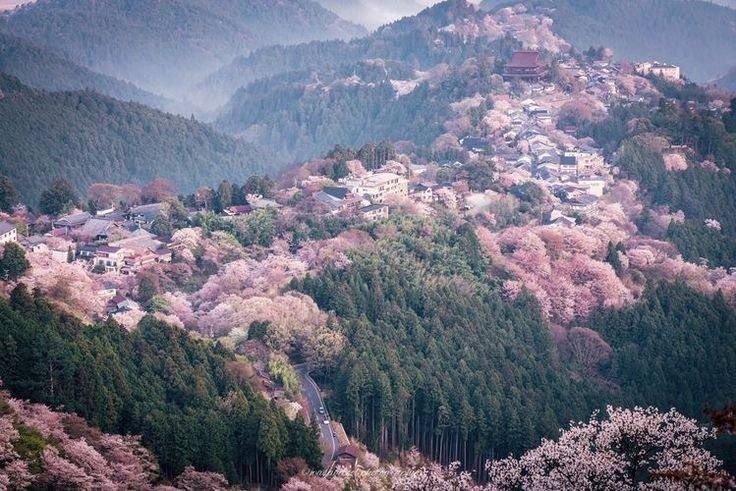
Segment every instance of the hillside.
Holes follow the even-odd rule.
[[[263,154],[252,147],[220,134],[199,122],[163,113],[135,103],[123,102],[88,91],[50,93],[25,86],[12,77],[0,73],[0,173],[9,176],[16,185],[24,199],[35,205],[42,190],[55,178],[65,177],[80,191],[85,191],[91,183],[102,181],[143,183],[157,176],[168,178],[183,191],[190,190],[205,182],[212,182],[224,178],[238,178],[262,171],[271,163]]]
[[[191,465],[199,470],[221,472],[234,482],[253,481],[256,471],[272,477],[276,471],[273,457],[300,456],[318,465],[319,453],[314,436],[302,420],[289,421],[283,412],[272,406],[249,386],[242,376],[243,362],[236,361],[234,354],[205,342],[192,339],[184,331],[148,317],[142,320],[135,331],[129,332],[112,321],[96,326],[86,326],[70,316],[56,314],[43,298],[33,297],[22,284],[15,289],[10,300],[0,299],[0,331],[3,341],[0,347],[0,376],[13,395],[75,413],[103,431],[125,434],[142,434],[142,442],[157,457],[164,477],[173,478]],[[50,486],[54,489],[104,489],[102,485],[81,486]],[[47,374],[55,380],[49,385]]]
[[[163,98],[142,90],[130,83],[121,81],[112,77],[96,73],[86,68],[80,66],[53,52],[36,47],[20,38],[0,33],[0,71],[18,78],[25,84],[35,88],[53,91],[91,89],[118,99],[134,101],[154,107],[163,108],[170,103]]]
[[[316,42],[286,47],[275,46],[256,51],[246,56],[242,56],[213,74],[197,87],[195,99],[211,101],[215,104],[223,104],[240,88],[256,80],[288,72],[310,71],[321,72],[362,61],[378,59],[403,62],[409,67],[415,69],[427,69],[441,63],[460,63],[472,56],[494,54],[494,50],[483,51],[488,47],[489,40],[482,36],[466,40],[462,36],[442,29],[456,22],[466,20],[470,23],[477,23],[481,14],[472,6],[463,0],[450,0],[426,9],[415,16],[402,19],[379,29],[368,37],[353,40],[349,42],[340,41]]]
[[[715,83],[718,86],[736,93],[736,66],[731,69],[723,76],[716,80]]]
[[[177,95],[181,88],[207,74],[238,55],[270,44],[289,44],[318,39],[349,38],[363,34],[364,29],[341,19],[310,0],[285,0],[277,4],[264,0],[206,2],[202,0],[178,0],[165,2],[102,0],[46,0],[27,5],[7,16],[5,28],[11,33],[34,43],[66,54],[74,61],[96,71],[133,82],[147,90],[168,95]]]
[[[680,65],[685,76],[699,82],[711,80],[736,63],[736,11],[703,1],[672,0],[528,0],[526,5],[543,9],[553,18],[555,31],[581,51],[591,46],[603,46],[612,48],[617,58],[635,61],[656,60]],[[483,7],[488,8],[511,3],[497,0],[484,0]]]

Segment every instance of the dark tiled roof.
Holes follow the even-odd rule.
[[[340,199],[345,199],[349,192],[348,188],[340,187],[325,187],[322,191],[327,194],[335,198]]]

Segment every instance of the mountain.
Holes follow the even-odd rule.
[[[316,70],[348,64],[364,60],[381,59],[406,62],[419,69],[431,67],[439,63],[450,62],[459,62],[479,52],[477,40],[469,40],[467,46],[461,37],[442,29],[456,22],[471,19],[477,20],[479,14],[474,6],[463,0],[450,0],[426,9],[413,17],[405,18],[382,27],[368,37],[344,41],[312,42],[294,46],[276,46],[265,48],[235,59],[231,63],[214,73],[197,87],[193,96],[195,100],[211,105],[223,104],[239,88],[259,79],[291,71]]]
[[[274,44],[291,44],[318,39],[351,38],[366,33],[363,28],[347,22],[310,0],[283,0],[277,3],[267,0],[223,0],[216,2],[204,0],[174,0],[162,2],[143,0],[42,0],[19,8],[7,16],[4,28],[10,33],[39,45],[68,55],[72,60],[93,70],[132,82],[147,90],[168,95],[177,95],[179,90],[239,55],[253,49]]]
[[[438,2],[431,0],[318,0],[321,5],[337,14],[341,17],[373,29],[406,16],[414,15],[424,8]]]
[[[736,65],[724,75],[716,80],[715,83],[718,86],[736,93]]]
[[[293,61],[272,64],[304,68],[253,82],[237,91],[225,107],[215,123],[217,128],[263,146],[279,150],[283,159],[307,159],[323,154],[336,144],[358,147],[369,142],[387,139],[394,141],[410,140],[419,145],[430,146],[445,130],[443,124],[451,115],[450,103],[490,90],[490,77],[495,67],[493,55],[507,56],[515,43],[504,38],[479,36],[468,38],[444,28],[459,19],[470,24],[481,23],[484,15],[465,2],[446,2],[431,8],[416,16],[382,28],[370,37],[346,43],[318,43],[277,50],[268,49],[269,53]],[[232,68],[245,76],[246,67],[255,68],[266,53],[261,51]],[[352,63],[345,61],[352,58],[363,60]]]
[[[0,71],[18,78],[25,84],[32,87],[52,91],[92,89],[103,94],[122,100],[129,100],[159,108],[165,108],[171,101],[145,91],[128,82],[121,81],[112,77],[96,73],[86,68],[82,67],[55,53],[35,46],[19,38],[0,33]]]
[[[593,46],[603,46],[612,48],[618,58],[635,61],[656,60],[680,65],[685,76],[693,80],[703,82],[714,78],[736,63],[736,11],[707,2],[684,0],[529,0],[524,4],[530,7],[544,10],[545,14],[553,18],[555,31],[581,51]],[[487,9],[510,3],[497,0],[484,0],[482,6]]]
[[[268,160],[264,154],[253,147],[218,133],[202,123],[164,113],[136,103],[123,102],[88,91],[51,93],[27,87],[15,78],[0,73],[0,173],[11,178],[25,201],[35,204],[42,190],[55,178],[67,178],[81,193],[93,182],[143,183],[155,177],[167,177],[182,190],[191,190],[203,183],[217,181],[223,178],[240,178],[264,171]]]

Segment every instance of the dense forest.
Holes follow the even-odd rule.
[[[166,477],[178,475],[188,466],[223,473],[233,482],[275,483],[277,463],[286,457],[302,457],[314,468],[319,468],[321,457],[314,430],[299,419],[290,422],[283,412],[252,391],[247,382],[247,363],[239,361],[219,346],[192,339],[186,332],[149,318],[144,319],[135,331],[127,332],[113,321],[97,326],[85,326],[75,319],[57,312],[37,293],[31,294],[20,284],[7,300],[0,300],[0,375],[6,388],[16,397],[44,403],[79,415],[106,432],[142,434],[144,444],[154,452]]]
[[[675,406],[695,418],[703,418],[703,409],[721,406],[736,397],[731,375],[736,367],[736,349],[730,341],[736,333],[736,315],[720,297],[710,298],[677,284],[651,285],[643,302],[621,311],[601,310],[589,324],[610,346],[613,356],[598,367],[596,374],[581,374],[566,355],[564,346],[553,343],[547,323],[540,316],[538,305],[525,294],[512,303],[499,294],[498,278],[486,276],[490,266],[471,227],[407,220],[393,222],[397,229],[394,235],[380,239],[373,250],[354,252],[352,265],[346,270],[329,269],[317,277],[309,277],[292,285],[313,297],[322,309],[334,311],[341,319],[341,328],[350,344],[335,368],[322,371],[320,380],[331,388],[334,396],[329,402],[351,432],[381,454],[414,445],[432,458],[446,462],[460,460],[480,473],[482,460],[520,452],[536,444],[541,436],[552,437],[559,426],[607,403],[653,405],[665,410]]]
[[[603,46],[612,48],[617,58],[636,61],[657,60],[680,65],[688,78],[701,82],[711,81],[736,64],[736,31],[732,28],[736,20],[736,10],[701,1],[671,0],[529,0],[524,4],[544,8],[546,13],[553,18],[555,31],[581,51],[591,46]],[[491,8],[501,4],[512,4],[516,2],[493,0],[484,0],[485,8]]]
[[[25,84],[35,88],[53,91],[90,89],[121,100],[130,100],[158,108],[165,108],[170,102],[165,99],[142,90],[130,83],[97,73],[76,64],[53,52],[36,47],[21,39],[0,32],[0,71],[18,78]]]
[[[88,91],[51,93],[26,87],[16,79],[0,73],[0,173],[10,177],[26,202],[35,206],[42,191],[56,178],[68,179],[80,193],[84,193],[90,184],[97,182],[130,183],[142,184],[156,177],[166,177],[182,191],[191,191],[201,184],[221,179],[242,180],[247,176],[275,169],[275,163],[262,152],[253,147],[221,134],[196,121],[163,113],[135,103],[126,103]]]
[[[586,382],[574,382],[566,368],[556,359],[549,331],[535,302],[526,296],[511,304],[503,299],[495,280],[487,278],[488,260],[484,257],[472,228],[465,224],[456,230],[447,224],[407,220],[396,223],[396,235],[379,240],[373,251],[356,252],[351,267],[345,270],[330,269],[318,277],[309,277],[295,286],[312,296],[322,309],[335,311],[342,320],[342,329],[351,343],[334,370],[324,372],[321,379],[333,389],[333,400],[328,401],[346,425],[346,430],[382,453],[414,445],[431,458],[446,462],[460,460],[480,473],[487,458],[500,457],[529,448],[543,436],[553,436],[563,422],[583,417],[599,399],[598,390]]]
[[[620,388],[621,399],[619,403],[629,407],[653,405],[663,410],[675,407],[682,413],[695,418],[702,418],[705,410],[719,408],[736,399],[736,386],[733,375],[736,371],[736,311],[726,303],[720,294],[710,298],[681,284],[663,284],[650,287],[641,302],[624,310],[601,312],[590,320],[590,327],[601,334],[614,351],[613,359],[605,374]],[[714,449],[730,471],[736,470],[736,438],[725,436]]]
[[[494,54],[509,55],[509,50],[517,46],[514,41],[504,40],[493,42],[484,37],[466,38],[440,29],[454,22],[464,19],[479,19],[482,14],[464,0],[452,0],[439,3],[415,16],[402,19],[379,29],[369,36],[348,41],[332,41],[314,42],[292,46],[270,46],[239,57],[207,78],[198,88],[195,99],[223,104],[238,89],[258,80],[292,71],[319,70],[320,78],[323,71],[370,60],[402,62],[412,69],[425,70],[441,63],[460,64],[472,57],[484,58]],[[503,50],[503,46],[508,43],[512,45]]]
[[[446,130],[443,123],[452,117],[451,102],[492,90],[491,79],[498,67],[489,60],[476,60],[473,66],[458,68],[442,67],[420,76],[407,64],[395,62],[363,62],[320,71],[317,83],[311,72],[293,72],[252,83],[235,94],[215,124],[218,129],[241,136],[259,146],[280,149],[282,159],[311,158],[322,155],[336,144],[357,148],[371,141],[408,141],[427,148]],[[395,83],[397,79],[413,85],[408,93],[398,92]],[[496,48],[509,49],[504,43],[499,43]]]
[[[692,290],[681,284],[663,284],[649,288],[641,302],[623,310],[601,312],[590,319],[590,327],[599,332],[613,348],[615,355],[608,374],[620,387],[627,405],[654,405],[663,409],[676,406],[682,413],[695,417],[701,416],[704,409],[718,407],[726,401],[736,400],[736,386],[732,377],[736,370],[736,347],[733,342],[736,332],[736,313],[719,294],[711,298]]]
[[[679,88],[657,80],[660,90],[667,96],[653,112],[642,105],[620,106],[612,108],[607,119],[582,127],[581,132],[596,139],[609,153],[617,155],[615,162],[626,176],[639,182],[643,192],[652,205],[667,205],[672,212],[682,210],[686,219],[681,223],[672,221],[666,237],[673,242],[687,260],[697,262],[702,258],[706,258],[711,266],[731,267],[736,264],[736,189],[736,120],[729,111],[720,116],[704,109],[689,110],[688,101],[705,100],[704,90],[691,84]],[[661,148],[656,148],[657,137],[665,137],[671,144],[688,146],[686,153],[687,168],[677,170],[667,169]],[[648,231],[649,211],[645,211],[639,225],[644,231]],[[709,227],[705,220],[715,220],[717,224]],[[730,104],[736,109],[736,98]]]
[[[0,22],[8,32],[41,46],[66,54],[74,61],[93,70],[134,82],[147,90],[174,96],[187,86],[237,56],[257,48],[274,44],[290,44],[320,39],[350,38],[364,34],[364,29],[341,19],[331,12],[308,0],[286,0],[276,3],[266,0],[221,0],[217,2],[198,0],[183,0],[168,2],[101,0],[60,0],[52,2],[35,2],[16,11]]]

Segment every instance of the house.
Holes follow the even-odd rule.
[[[100,246],[94,256],[94,268],[104,267],[105,272],[119,272],[121,268],[125,265],[125,249],[119,247],[105,246]]]
[[[345,445],[338,448],[336,452],[335,461],[338,466],[347,467],[352,469],[356,466],[358,457],[358,448],[354,445]]]
[[[96,245],[90,244],[84,244],[79,249],[79,256],[84,259],[89,259],[94,258],[97,252],[98,248]]]
[[[350,191],[347,187],[326,187],[313,195],[315,200],[323,205],[332,213],[337,213],[344,210],[349,201]]]
[[[363,218],[369,221],[379,221],[388,218],[389,214],[389,209],[387,205],[381,204],[373,204],[362,208],[361,207],[359,211]]]
[[[80,234],[93,240],[106,240],[114,230],[119,228],[119,225],[112,221],[112,220],[96,218],[90,218],[79,230]]]
[[[433,192],[432,188],[423,184],[414,184],[409,187],[409,196],[414,199],[426,203],[431,203],[433,200]]]
[[[408,180],[398,174],[385,172],[368,174],[360,177],[351,177],[344,180],[345,186],[353,193],[359,196],[363,196],[373,203],[382,204],[388,196],[393,195],[408,196]]]
[[[83,227],[91,218],[91,216],[87,211],[75,214],[68,215],[58,218],[52,225],[54,229],[65,230],[66,232]]]
[[[551,222],[551,226],[555,227],[570,228],[576,226],[577,222],[575,218],[562,215]]]
[[[252,207],[248,205],[237,205],[228,207],[223,210],[223,214],[227,216],[233,217],[247,215],[253,211]]]
[[[246,196],[247,203],[254,209],[278,209],[283,207],[273,199],[265,198],[261,195],[254,194],[250,194]]]
[[[560,157],[559,172],[562,174],[572,175],[577,174],[578,170],[578,161],[576,156],[565,153]]]
[[[36,253],[41,253],[48,252],[49,249],[46,243],[46,238],[39,235],[33,235],[23,240],[23,245],[28,251]]]
[[[156,262],[161,263],[171,263],[173,260],[173,251],[167,248],[163,248],[155,251],[157,257]]]
[[[464,149],[477,153],[484,153],[487,151],[489,146],[487,141],[485,139],[478,137],[468,136],[461,139],[460,142]]]
[[[162,247],[164,244],[156,235],[143,229],[137,229],[129,237],[109,244],[111,247],[124,248],[139,254],[143,254],[147,252],[155,251]]]
[[[142,205],[130,208],[127,214],[127,218],[131,221],[141,226],[152,224],[159,216],[163,215],[167,212],[169,205],[166,203],[153,203],[151,204]]]
[[[580,194],[573,198],[567,203],[572,210],[579,211],[584,211],[588,210],[592,207],[598,202],[598,198],[590,194]]]
[[[513,53],[511,60],[506,65],[503,75],[504,79],[518,79],[530,81],[537,81],[543,78],[547,75],[547,66],[538,51],[517,51]]]
[[[585,190],[588,194],[601,198],[603,195],[605,190],[606,182],[603,178],[585,178],[583,179],[579,179],[578,182],[579,186]]]
[[[662,63],[656,61],[652,62],[646,62],[635,65],[635,71],[643,76],[652,75],[663,78],[667,80],[674,81],[679,80],[681,76],[680,67],[676,65]]]
[[[10,242],[17,242],[18,238],[16,225],[8,222],[0,222],[0,246],[4,246],[6,244]]]

